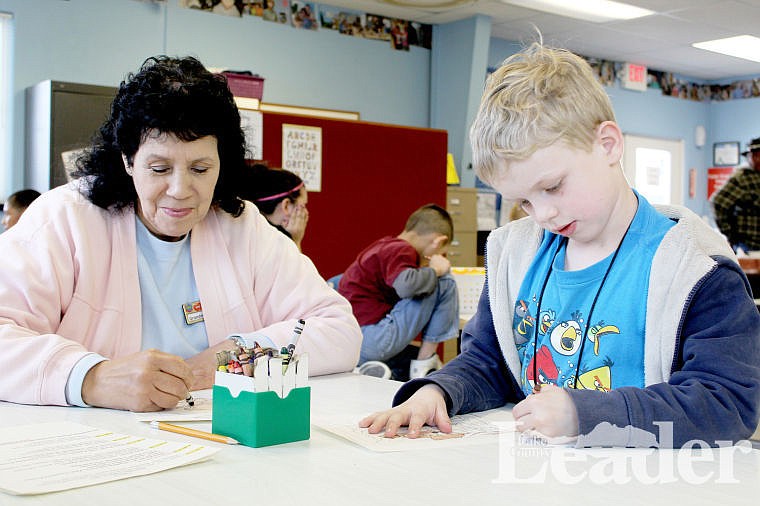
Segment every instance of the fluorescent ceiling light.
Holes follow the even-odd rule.
[[[760,62],[760,38],[748,35],[742,35],[727,38],[695,43],[691,45],[697,48],[748,60],[756,62]]]
[[[520,6],[549,13],[598,23],[616,20],[624,20],[637,18],[655,14],[653,11],[619,2],[607,0],[500,0],[504,3]]]

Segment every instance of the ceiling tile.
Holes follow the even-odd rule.
[[[725,1],[715,5],[700,7],[694,7],[675,13],[678,18],[707,26],[716,27],[731,31],[733,33],[743,33],[760,35],[760,1],[756,7],[735,1]]]

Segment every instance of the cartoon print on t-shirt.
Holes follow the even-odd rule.
[[[581,389],[595,390],[607,392],[612,389],[612,369],[613,361],[608,357],[606,357],[603,366],[590,370],[579,375],[576,388]]]
[[[526,369],[526,380],[530,385],[532,389],[536,383],[541,384],[545,384],[552,383],[556,384],[559,372],[557,367],[554,362],[552,354],[549,348],[544,344],[531,359]]]
[[[561,322],[551,331],[550,340],[552,346],[554,350],[563,355],[569,356],[574,354],[582,344],[583,338],[580,323],[582,323],[581,314],[578,310],[571,314],[571,320]]]
[[[542,309],[537,318],[530,314],[532,305],[521,299],[515,306],[514,335],[518,350],[528,362],[522,369],[522,385],[527,395],[538,384],[552,383],[564,388],[588,389],[607,392],[612,389],[613,357],[622,359],[625,364],[627,359],[624,351],[608,342],[610,337],[614,335],[622,336],[624,332],[619,325],[608,324],[605,320],[599,318],[593,326],[588,324],[582,310],[571,311],[567,320],[558,320],[556,310],[551,308]],[[629,376],[623,375],[617,379],[627,385],[631,382]],[[532,345],[535,335],[538,352],[531,356]],[[584,345],[586,338],[591,342]],[[583,353],[584,347],[589,349]]]
[[[532,333],[531,329],[535,323],[535,318],[530,314],[527,302],[523,300],[519,300],[515,306],[514,319],[516,323],[515,327],[517,331],[517,335],[515,337],[515,342],[517,346],[524,345],[529,339]]]
[[[605,325],[605,321],[600,321],[599,323],[591,327],[588,332],[588,339],[594,343],[594,354],[598,356],[599,352],[600,338],[606,335],[611,334],[620,334],[620,330],[617,326],[611,325]]]
[[[556,313],[552,309],[548,309],[541,312],[539,316],[538,322],[539,328],[538,326],[539,335],[545,335],[554,324],[556,317]]]

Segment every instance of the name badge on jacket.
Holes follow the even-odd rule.
[[[204,321],[202,306],[199,300],[183,304],[182,307],[183,312],[186,323],[189,325]]]

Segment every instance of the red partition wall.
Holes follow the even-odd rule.
[[[418,207],[427,203],[446,204],[446,168],[447,134],[444,130],[423,129],[364,122],[326,119],[273,113],[263,113],[263,159],[271,166],[280,167],[282,159],[282,123],[318,127],[322,128],[322,161],[321,192],[310,192],[308,208],[310,216],[305,238],[302,245],[304,253],[311,258],[324,278],[328,278],[343,271],[363,248],[382,235],[396,235],[401,232],[409,214]]]

